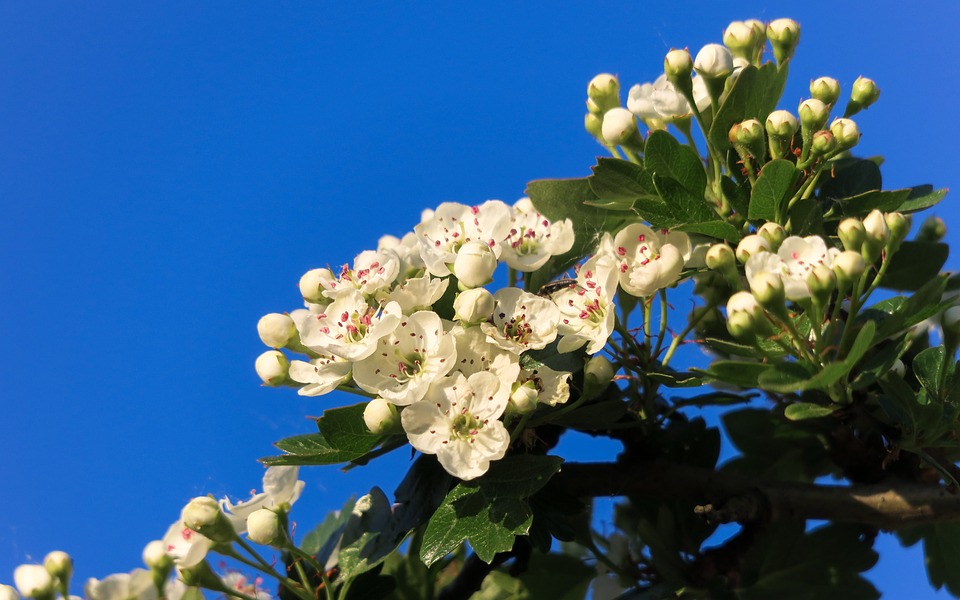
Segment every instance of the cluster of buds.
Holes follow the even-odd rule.
[[[838,237],[846,250],[859,254],[867,264],[873,264],[883,253],[890,254],[897,251],[908,234],[911,225],[909,217],[898,212],[882,213],[878,210],[873,210],[863,219],[852,217],[842,220],[838,226]]]
[[[8,585],[0,585],[0,600],[18,600],[22,597],[37,600],[53,600],[58,593],[66,600],[70,599],[69,590],[70,582],[73,572],[73,559],[64,551],[54,551],[47,554],[42,564],[24,564],[17,567],[14,571],[14,578],[15,588]]]

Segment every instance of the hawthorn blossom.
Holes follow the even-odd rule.
[[[187,527],[181,518],[170,526],[162,539],[165,551],[173,560],[178,567],[187,568],[195,566],[204,560],[213,543],[209,538]]]
[[[801,237],[791,236],[783,241],[776,254],[764,251],[757,252],[748,259],[745,265],[746,276],[752,290],[758,285],[758,275],[762,273],[772,273],[782,280],[786,299],[795,301],[811,297],[811,292],[806,280],[816,266],[821,265],[831,268],[834,258],[841,252],[835,248],[828,248],[823,238],[816,236]]]
[[[656,232],[646,225],[634,223],[618,232],[612,243],[612,250],[616,261],[620,286],[627,292],[636,297],[649,297],[658,290],[676,282],[683,267],[684,261],[682,251],[675,245],[668,242],[667,231]],[[611,248],[608,236],[601,245],[606,248]]]
[[[544,265],[551,256],[559,255],[569,251],[574,243],[574,235],[572,223],[568,218],[553,224],[536,210],[529,198],[523,197],[514,204],[510,230],[503,244],[502,257],[511,268],[523,272],[532,272]]]
[[[351,363],[332,355],[322,355],[308,362],[297,360],[290,361],[288,372],[288,377],[294,381],[305,385],[298,389],[298,394],[304,396],[316,396],[323,395],[332,391],[347,380],[351,371]]]
[[[450,334],[455,340],[457,349],[456,368],[459,372],[468,377],[475,373],[485,371],[495,374],[502,382],[515,382],[520,372],[519,356],[515,353],[504,349],[500,346],[490,341],[487,335],[478,327],[463,327],[459,325],[451,329]]]
[[[401,413],[401,423],[412,446],[425,454],[435,454],[443,468],[450,474],[463,480],[471,480],[484,474],[489,468],[489,462],[503,458],[509,446],[510,436],[500,418],[506,408],[510,392],[510,385],[502,383],[496,375],[488,372],[478,372],[467,378],[458,373],[435,382],[429,389],[424,399],[405,408]]]
[[[618,277],[616,263],[611,255],[597,254],[579,268],[575,282],[553,294],[552,297],[562,315],[558,327],[558,332],[562,336],[558,345],[558,352],[570,352],[587,344],[587,353],[592,355],[602,350],[614,329],[615,319],[614,296],[616,292]]]
[[[431,383],[447,374],[456,364],[456,347],[453,337],[444,333],[440,317],[432,311],[420,311],[402,319],[398,327],[389,335],[381,338],[374,353],[354,365],[354,380],[359,387],[399,406],[405,406],[422,399]]]
[[[236,591],[246,596],[259,600],[271,600],[272,596],[268,591],[263,588],[263,578],[259,576],[251,580],[245,575],[237,571],[231,571],[222,577],[222,581],[225,587]]]
[[[402,281],[419,273],[426,267],[420,254],[419,243],[417,236],[414,232],[408,232],[401,239],[391,235],[384,235],[378,241],[377,251],[390,250],[396,253],[400,261],[400,267],[398,279]]]
[[[514,287],[507,287],[494,294],[495,303],[492,321],[480,323],[481,330],[487,335],[489,340],[506,350],[518,354],[530,349],[541,349],[556,339],[558,324],[560,320],[560,311],[552,301]]]
[[[358,290],[366,296],[371,296],[380,290],[389,287],[398,276],[400,269],[400,257],[393,249],[385,248],[380,250],[369,250],[361,252],[354,260],[353,269],[344,264],[336,281],[327,283],[328,288],[323,292],[324,296],[334,299],[345,292],[352,289]]]
[[[420,254],[429,272],[438,277],[445,277],[451,274],[460,248],[470,241],[478,241],[487,245],[498,260],[501,252],[500,242],[507,236],[510,225],[511,211],[509,206],[499,200],[490,200],[478,206],[471,206],[450,202],[442,203],[431,216],[413,228],[420,244]]]
[[[341,294],[321,313],[301,321],[294,319],[299,329],[301,341],[305,346],[322,355],[334,355],[350,361],[357,361],[374,353],[378,340],[394,330],[399,323],[402,315],[399,304],[393,301],[389,302],[382,306],[370,305],[359,290],[351,289]]]
[[[627,108],[643,121],[652,119],[669,121],[692,113],[689,103],[667,78],[665,74],[661,74],[654,82],[634,85],[628,92]],[[703,111],[710,105],[711,101],[704,79],[700,77],[693,77],[692,92],[698,110]]]
[[[379,291],[376,295],[376,299],[384,303],[392,301],[396,301],[399,305],[403,314],[411,314],[416,311],[430,309],[444,294],[450,282],[449,278],[438,278],[426,273],[422,276],[405,279],[402,283],[397,283],[391,288]]]
[[[569,381],[572,373],[564,371],[557,371],[545,365],[540,365],[533,368],[523,368],[515,385],[512,397],[516,395],[517,388],[526,388],[534,392],[534,396],[538,403],[554,406],[566,403],[570,396]]]
[[[129,573],[121,573],[110,575],[101,580],[94,578],[88,579],[84,586],[84,597],[88,600],[157,600],[158,592],[153,580],[152,571],[145,569],[135,569]]]

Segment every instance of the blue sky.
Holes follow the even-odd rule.
[[[783,108],[795,109],[811,78],[831,74],[848,87],[861,74],[875,78],[883,91],[880,102],[857,119],[864,134],[859,153],[886,155],[885,187],[926,183],[958,187],[954,142],[960,133],[952,102],[960,92],[949,61],[955,60],[960,6],[943,0],[909,13],[900,2],[801,7],[752,2],[652,11],[638,3],[486,3],[465,8],[447,4],[276,2],[60,2],[13,0],[0,4],[0,332],[5,423],[0,441],[0,582],[10,582],[14,566],[61,548],[75,556],[78,580],[139,567],[142,545],[162,535],[189,497],[205,493],[243,495],[260,483],[259,457],[272,453],[272,441],[311,429],[305,418],[350,397],[299,398],[293,391],[260,388],[252,364],[262,349],[254,327],[261,314],[298,307],[297,280],[309,268],[347,262],[385,233],[402,234],[417,222],[421,209],[447,201],[516,200],[532,178],[584,176],[600,149],[581,128],[586,84],[597,72],[618,72],[625,86],[657,77],[667,49],[717,42],[730,19],[793,17],[805,28]],[[306,470],[307,489],[293,516],[304,527],[376,483],[391,491],[408,458],[402,453],[345,475],[330,467]],[[929,598],[920,554],[884,537],[880,549],[888,551],[872,578],[889,597]],[[936,211],[956,230],[951,198]]]

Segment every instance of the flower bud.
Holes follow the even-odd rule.
[[[751,291],[757,301],[760,305],[774,314],[780,316],[785,313],[785,291],[783,282],[779,275],[768,272],[763,272],[755,275],[751,281]]]
[[[759,41],[760,35],[765,35],[765,27],[763,33],[758,33],[757,29],[749,23],[741,21],[733,21],[728,25],[723,34],[723,42],[735,57],[740,57],[752,62],[756,57],[756,51],[761,42]]]
[[[364,409],[363,416],[364,422],[367,428],[371,433],[378,434],[386,433],[395,429],[399,422],[399,416],[396,406],[381,397],[377,397],[369,401]]]
[[[886,248],[887,252],[894,252],[898,250],[908,234],[911,226],[910,218],[899,212],[893,212],[884,214],[884,219],[887,225],[890,235]]]
[[[291,317],[287,314],[273,313],[262,316],[257,324],[257,328],[260,339],[267,346],[275,349],[285,347],[297,334],[297,330]]]
[[[821,77],[811,81],[810,88],[811,97],[819,100],[827,105],[831,105],[835,104],[840,95],[841,91],[839,82],[835,79],[830,77]]]
[[[602,124],[602,137],[607,144],[614,145],[622,145],[631,142],[638,134],[638,126],[634,115],[629,110],[618,107],[609,110],[604,114]]]
[[[691,78],[693,67],[693,62],[688,50],[684,49],[672,49],[666,55],[664,61],[664,71],[668,80],[672,82],[679,81],[683,82]]]
[[[943,239],[947,232],[946,226],[944,222],[940,217],[934,216],[930,216],[922,223],[916,236],[916,241],[931,242],[938,242]]]
[[[337,280],[330,270],[325,268],[311,270],[304,274],[299,281],[299,287],[301,294],[306,301],[314,303],[324,303],[330,301],[322,295],[323,291],[328,288],[329,284]]]
[[[144,547],[142,554],[142,559],[145,565],[152,570],[162,572],[167,570],[173,565],[173,558],[165,551],[165,546],[162,540],[153,540]]]
[[[763,316],[763,309],[751,292],[740,291],[731,295],[727,302],[726,308],[728,316],[737,313],[745,312],[750,314],[753,318],[759,318]]]
[[[472,239],[459,248],[454,264],[453,270],[461,286],[465,289],[480,287],[490,282],[498,264],[497,258],[493,251],[486,243]]]
[[[45,556],[44,561],[44,567],[51,576],[60,580],[61,584],[67,585],[73,573],[73,561],[68,553],[61,551],[52,551]]]
[[[4,584],[0,584],[0,600],[21,600],[20,596],[14,587]]]
[[[237,590],[232,590],[227,587],[223,581],[211,568],[205,559],[197,564],[189,567],[178,569],[179,579],[183,581],[187,586],[194,588],[201,588],[217,592],[222,592],[228,596],[235,596]]]
[[[606,357],[600,354],[595,354],[584,364],[584,387],[582,395],[585,399],[592,399],[597,397],[604,392],[613,380],[615,373],[614,367]]]
[[[45,600],[53,598],[54,594],[54,582],[53,578],[43,565],[24,564],[17,567],[14,571],[14,582],[21,596],[29,598],[33,598],[37,600]]]
[[[811,154],[816,157],[825,157],[831,155],[840,149],[840,145],[834,135],[829,131],[818,131],[814,133],[810,149]]]
[[[866,264],[863,258],[859,252],[850,250],[845,250],[835,257],[832,266],[837,279],[838,285],[843,289],[849,289],[856,280],[857,282],[866,269]]]
[[[729,49],[720,44],[706,44],[698,53],[694,62],[694,69],[703,77],[709,79],[724,79],[732,73],[734,68],[733,61],[733,56]]]
[[[736,257],[741,263],[745,264],[750,257],[762,251],[770,251],[770,243],[763,237],[756,234],[752,234],[746,236],[740,240],[736,250]]]
[[[769,114],[765,124],[768,136],[788,140],[792,140],[800,125],[796,117],[786,110],[776,110]]]
[[[847,150],[855,146],[859,142],[861,134],[857,125],[853,120],[845,118],[836,118],[830,126],[830,131],[838,142],[840,150]]]
[[[492,294],[484,288],[478,287],[460,292],[454,301],[454,307],[455,313],[454,320],[459,320],[463,326],[475,325],[490,319],[495,306],[495,302]]]
[[[231,524],[224,515],[218,502],[209,496],[201,496],[192,499],[182,510],[181,517],[184,526],[205,536],[216,542],[230,542],[238,538]]]
[[[799,106],[798,112],[802,127],[811,131],[817,131],[823,129],[829,117],[830,111],[828,107],[821,101],[814,98],[803,101]]]
[[[864,218],[863,223],[865,231],[865,238],[863,246],[861,248],[861,252],[868,263],[873,263],[880,255],[890,238],[890,232],[883,215],[879,210],[875,209]]]
[[[708,249],[705,260],[706,264],[709,269],[723,272],[725,270],[735,266],[736,257],[732,249],[726,243],[719,243],[713,245]]]
[[[779,65],[791,58],[799,41],[800,33],[800,28],[799,24],[791,19],[782,18],[772,21],[767,25],[766,34],[773,48],[775,59]]]
[[[815,303],[820,306],[826,306],[831,295],[837,286],[837,279],[833,269],[823,264],[817,264],[809,273],[806,279],[806,283],[811,292],[811,296]]]
[[[905,375],[906,369],[904,364],[901,359],[897,359],[892,366],[890,370],[898,376],[898,377],[903,378]]]
[[[777,223],[773,222],[766,222],[758,229],[757,234],[764,238],[769,244],[771,251],[776,251],[779,247],[786,237],[786,233],[783,227]]]
[[[620,86],[618,78],[614,75],[606,73],[601,73],[596,76],[589,82],[587,90],[588,98],[594,102],[601,112],[605,112],[615,107],[619,107],[620,103],[619,94]]]
[[[845,112],[847,117],[863,109],[867,108],[878,100],[880,93],[879,89],[873,80],[861,76],[854,82],[851,92],[851,97]]]
[[[272,510],[265,508],[261,508],[250,513],[246,518],[247,538],[256,543],[267,546],[282,547],[285,541],[285,533],[284,529],[281,525],[279,515]]]
[[[866,236],[865,229],[862,220],[852,217],[842,220],[838,226],[838,235],[845,249],[859,253]]]
[[[264,385],[273,387],[281,385],[288,380],[289,362],[285,355],[278,351],[274,350],[270,350],[263,353],[255,360],[255,369],[258,375],[261,379]]]
[[[749,312],[728,313],[728,315],[726,323],[727,329],[732,336],[736,339],[745,342],[752,341],[756,333],[757,321]]]
[[[764,127],[757,119],[750,119],[742,122],[736,132],[736,138],[735,143],[740,145],[746,148],[752,157],[763,159],[765,156],[765,145]]]
[[[588,112],[584,117],[584,128],[590,135],[599,140],[602,140],[602,117],[590,112]]]
[[[508,410],[515,414],[528,414],[532,412],[536,409],[538,401],[538,393],[535,382],[532,380],[524,382],[515,382],[509,399]]]

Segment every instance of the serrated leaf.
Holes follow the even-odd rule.
[[[740,232],[731,224],[725,221],[718,220],[695,223],[684,224],[673,227],[674,230],[690,233],[696,233],[715,238],[735,242],[739,241],[741,237]]]
[[[845,198],[835,199],[841,209],[841,214],[836,215],[835,219],[853,216],[865,216],[873,210],[879,210],[883,212],[897,211],[910,195],[911,189],[891,190],[882,191],[875,189]]]
[[[324,411],[317,423],[320,432],[330,446],[342,451],[356,452],[362,455],[376,447],[383,436],[369,431],[366,426],[363,416],[367,403],[363,402],[351,406],[328,409]]]
[[[787,201],[793,194],[796,181],[799,173],[793,163],[784,159],[777,159],[767,163],[761,170],[750,196],[748,216],[749,220],[756,220],[773,221],[785,211]]]
[[[695,195],[674,179],[662,177],[655,173],[653,179],[658,192],[668,206],[675,223],[670,225],[651,221],[653,227],[663,227],[702,234],[723,239],[735,240],[739,239],[739,232],[731,225],[723,221],[701,195]]]
[[[643,197],[654,198],[656,194],[650,174],[641,166],[625,160],[606,158],[600,158],[592,169],[594,174],[588,178],[591,189],[597,198],[596,204],[618,210],[631,210],[635,200]]]
[[[690,147],[682,144],[666,131],[660,130],[653,132],[646,141],[644,152],[644,168],[654,179],[653,184],[657,178],[670,178],[678,183],[694,197],[698,198],[702,202],[707,179],[703,164],[698,154]]]
[[[927,348],[916,355],[912,364],[914,374],[921,385],[931,396],[941,399],[945,396],[941,387],[943,369],[945,365],[946,349],[942,346]]]
[[[730,128],[736,123],[753,118],[763,123],[768,115],[775,109],[784,89],[788,72],[786,66],[779,68],[771,62],[760,67],[748,66],[742,69],[736,81],[717,111],[710,128],[708,137],[714,148],[721,151],[731,147],[728,136]]]
[[[260,462],[268,466],[286,465],[295,466],[325,465],[345,463],[356,459],[364,455],[366,451],[344,450],[332,447],[320,433],[295,436],[283,439],[276,443],[277,447],[289,454],[261,458]]]
[[[785,409],[784,414],[786,418],[792,421],[798,421],[823,417],[831,414],[836,411],[836,408],[827,407],[812,403],[804,402],[798,402],[788,405]]]
[[[725,197],[735,212],[739,215],[743,216],[748,215],[750,199],[750,191],[749,184],[745,182],[738,184],[732,180],[729,176],[723,176],[721,183],[722,191]]]
[[[899,211],[905,213],[910,213],[915,212],[929,208],[937,204],[944,199],[949,190],[945,188],[933,191],[933,187],[929,185],[911,187],[911,192],[907,200],[899,207]]]
[[[880,284],[883,288],[902,290],[917,290],[938,274],[948,258],[949,248],[947,244],[935,242],[927,242],[905,241],[897,252],[892,256],[890,265]]]

